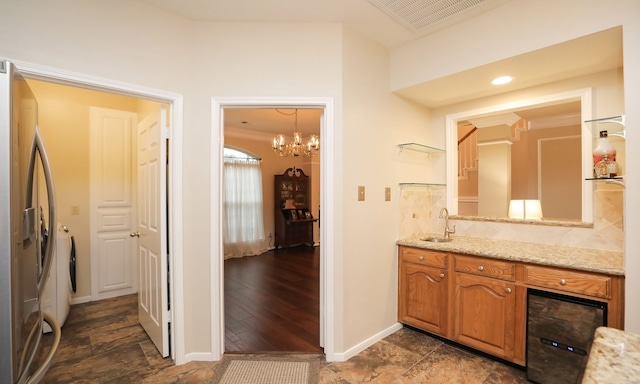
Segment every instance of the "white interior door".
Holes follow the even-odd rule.
[[[137,292],[135,251],[133,242],[129,235],[134,225],[134,165],[133,158],[134,150],[133,143],[137,117],[134,113],[94,107],[90,109],[90,143],[91,151],[90,162],[91,246],[92,301],[129,294]],[[72,207],[72,214],[78,214],[76,208]]]
[[[166,139],[167,135],[166,120],[166,109],[162,108],[146,117],[138,124],[137,145],[137,230],[130,235],[137,239],[139,279],[138,315],[140,323],[163,356],[169,356],[169,323],[167,267],[166,224]]]

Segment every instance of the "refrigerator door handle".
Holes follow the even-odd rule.
[[[28,172],[26,194],[26,211],[33,208],[32,203],[34,179],[35,175],[36,155],[40,155],[45,181],[47,193],[49,217],[49,226],[56,226],[56,218],[55,194],[51,169],[49,160],[39,126],[36,125],[35,129],[34,138],[31,150]],[[42,270],[38,279],[38,289],[39,297],[43,295],[48,274],[51,267],[56,236],[50,236],[46,243],[45,256],[43,262]]]

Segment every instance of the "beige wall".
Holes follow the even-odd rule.
[[[335,104],[333,127],[341,132],[342,110],[342,29],[339,24],[327,23],[310,24],[224,23],[206,23],[190,22],[135,1],[117,0],[87,2],[76,0],[39,1],[28,0],[20,2],[4,2],[0,19],[0,56],[77,73],[184,95],[183,140],[183,230],[184,303],[185,319],[185,350],[188,359],[207,359],[211,350],[211,308],[222,304],[209,296],[211,291],[210,260],[222,257],[211,253],[219,246],[210,242],[211,222],[218,219],[209,215],[211,159],[219,159],[221,154],[211,151],[211,97],[332,97]],[[334,184],[341,186],[340,173],[333,173]]]
[[[335,104],[333,169],[326,171],[336,189],[329,192],[335,204],[331,229],[335,235],[335,248],[328,250],[336,260],[334,288],[336,305],[334,346],[337,352],[344,352],[396,323],[396,241],[400,214],[398,182],[444,177],[443,159],[432,160],[433,170],[428,164],[397,153],[395,144],[414,141],[429,144],[444,144],[444,132],[426,109],[389,94],[389,84],[396,89],[519,54],[620,24],[624,25],[625,65],[624,89],[627,105],[640,105],[640,28],[636,20],[640,5],[634,0],[619,0],[614,7],[601,1],[566,0],[512,1],[463,24],[443,29],[414,43],[390,51],[334,23],[218,23],[190,22],[135,1],[27,0],[4,1],[0,21],[0,56],[74,72],[184,94],[183,181],[184,209],[184,295],[186,352],[195,358],[206,357],[211,348],[211,306],[221,305],[210,297],[210,252],[217,247],[209,242],[210,227],[210,160],[220,154],[210,150],[211,128],[211,98],[232,96],[333,97]],[[640,203],[626,199],[626,230],[640,234]],[[627,257],[628,276],[635,277],[626,289],[640,291],[640,259]],[[628,154],[628,173],[639,174],[640,154]],[[640,240],[627,237],[627,255],[640,255]],[[632,196],[640,195],[639,178],[627,180],[627,191]],[[640,111],[626,110],[629,126],[640,126]],[[640,147],[640,131],[630,130],[626,145]],[[640,319],[640,305],[628,302],[626,316]],[[356,202],[357,185],[367,186],[367,201]],[[620,112],[616,102],[613,108],[597,108],[599,116]],[[388,186],[394,191],[391,202],[383,202],[383,189]],[[630,328],[640,331],[640,320],[635,324]],[[612,94],[620,102],[621,91]],[[525,24],[519,15],[527,14]]]

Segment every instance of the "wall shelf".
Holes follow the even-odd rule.
[[[410,187],[429,188],[442,188],[446,187],[446,184],[442,183],[410,183],[404,182],[406,183],[399,183],[400,188]]]
[[[619,137],[626,140],[625,117],[624,115],[617,116],[597,119],[588,120],[584,121],[592,132],[592,136],[596,139],[599,135],[599,132],[603,130],[607,131],[609,136]]]
[[[443,154],[446,152],[442,149],[428,146],[416,143],[405,143],[397,145],[401,152],[404,150],[410,150],[425,153],[429,155],[434,154]]]
[[[622,176],[615,176],[617,177],[601,178],[587,178],[584,180],[593,181],[601,181],[609,184],[613,184],[625,187],[624,181],[624,177]]]

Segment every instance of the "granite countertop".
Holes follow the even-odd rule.
[[[453,241],[440,243],[429,242],[418,239],[408,239],[398,240],[395,244],[406,246],[488,257],[571,269],[615,275],[624,276],[623,252],[619,252],[602,250],[512,241],[458,236],[453,236]]]
[[[591,347],[587,364],[583,377],[582,384],[600,384],[637,383],[640,378],[640,335],[627,332],[612,328],[604,327],[600,327],[596,329],[592,346]]]

